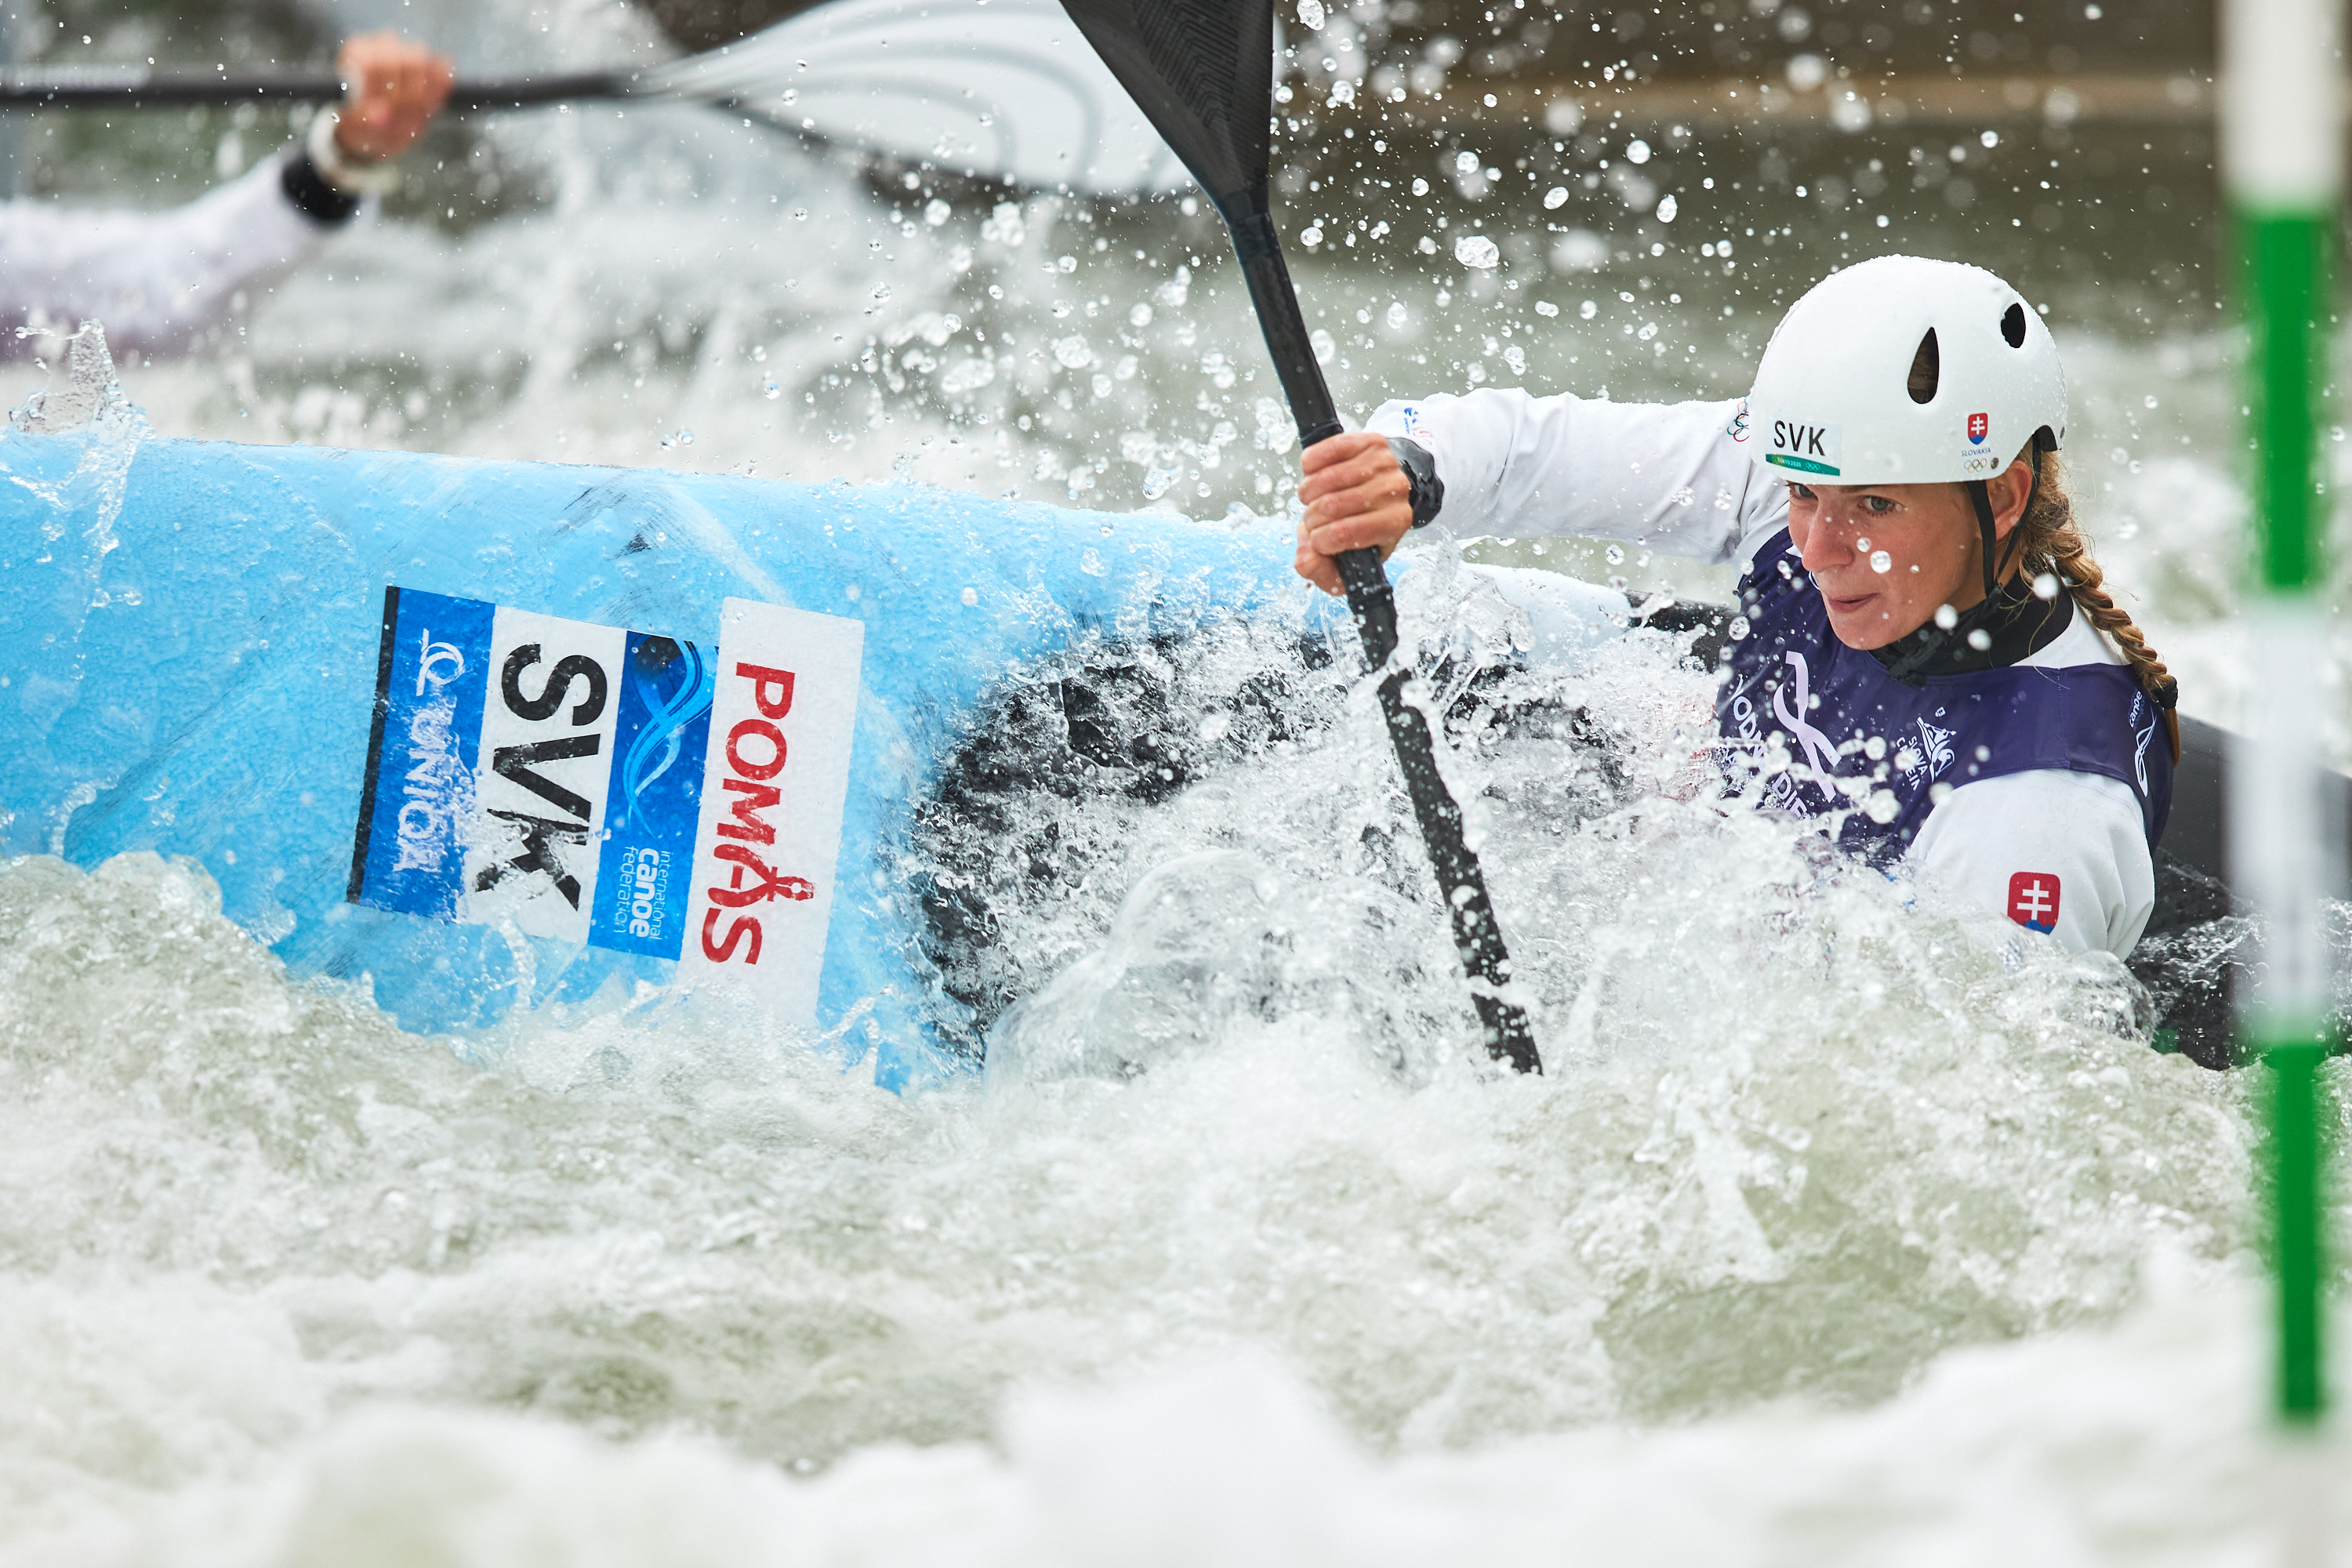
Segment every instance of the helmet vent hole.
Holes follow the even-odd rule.
[[[2022,349],[2026,340],[2026,320],[2022,304],[2012,302],[2001,317],[2001,335],[2012,349]]]
[[[1931,327],[1921,339],[1907,376],[1907,391],[1912,401],[1924,405],[1936,397],[1939,381],[1939,349],[1936,331]]]

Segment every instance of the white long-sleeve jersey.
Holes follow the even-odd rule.
[[[1517,536],[1581,536],[1634,542],[1653,551],[1745,568],[1758,549],[1788,525],[1787,487],[1751,461],[1742,403],[1619,404],[1490,389],[1382,405],[1368,426],[1380,435],[1412,439],[1431,453],[1444,489],[1442,519],[1457,532]],[[1971,904],[2038,929],[2054,906],[2053,937],[2072,950],[2129,953],[2154,909],[2154,869],[2138,804],[2126,784],[2095,774],[2044,768],[1969,783],[1952,789],[1930,814],[1906,854],[1917,874]],[[2053,642],[2019,662],[2025,667],[2063,668],[2126,662],[2080,613]]]
[[[243,175],[179,206],[151,211],[76,208],[25,199],[0,203],[0,333],[26,325],[69,331],[86,319],[102,322],[111,347],[154,354],[177,353],[201,333],[227,320],[236,293],[259,289],[313,253],[334,226],[303,215],[283,192],[279,160],[269,157]],[[0,355],[16,351],[15,338],[0,339]]]

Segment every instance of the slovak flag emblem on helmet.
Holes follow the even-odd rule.
[[[1969,441],[1973,444],[1980,444],[1987,438],[1989,432],[1989,416],[1982,412],[1969,414],[1967,422],[1967,431]]]

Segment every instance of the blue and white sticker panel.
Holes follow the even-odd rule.
[[[492,925],[529,936],[680,963],[682,982],[743,992],[788,1023],[814,1024],[843,819],[862,657],[862,622],[731,599],[723,602],[720,648],[398,587],[386,590],[373,731],[354,847],[349,901],[454,923]]]
[[[592,945],[673,960],[680,953],[712,698],[712,666],[697,645],[629,632],[616,702],[619,710],[599,864]]]
[[[467,826],[474,812],[474,779],[485,695],[484,683],[496,607],[480,602],[394,588],[385,595],[374,717],[348,892],[349,901],[445,921],[459,920]]]

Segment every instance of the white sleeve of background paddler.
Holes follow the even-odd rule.
[[[1499,388],[1383,404],[1367,425],[1376,434],[1414,440],[1431,452],[1444,494],[1440,518],[1454,533],[1606,538],[1709,563],[1736,560],[1786,522],[1787,486],[1755,467],[1748,451],[1743,403],[1622,404]]]
[[[2036,921],[2038,911],[2055,906],[2054,938],[2072,951],[2103,950],[2126,957],[2138,939],[2154,907],[2154,872],[2138,804],[2128,786],[2104,776],[2062,770],[2035,770],[1956,787],[1930,814],[1909,853],[1924,879],[1971,904],[2025,926]]]
[[[330,229],[296,210],[282,190],[278,160],[273,155],[242,176],[180,206],[152,211],[73,208],[27,199],[0,203],[0,331],[27,324],[69,331],[86,319],[102,322],[112,349],[169,353],[184,349],[194,337],[228,319],[236,294],[259,289],[315,251]],[[17,351],[11,339],[0,342],[0,354]]]

